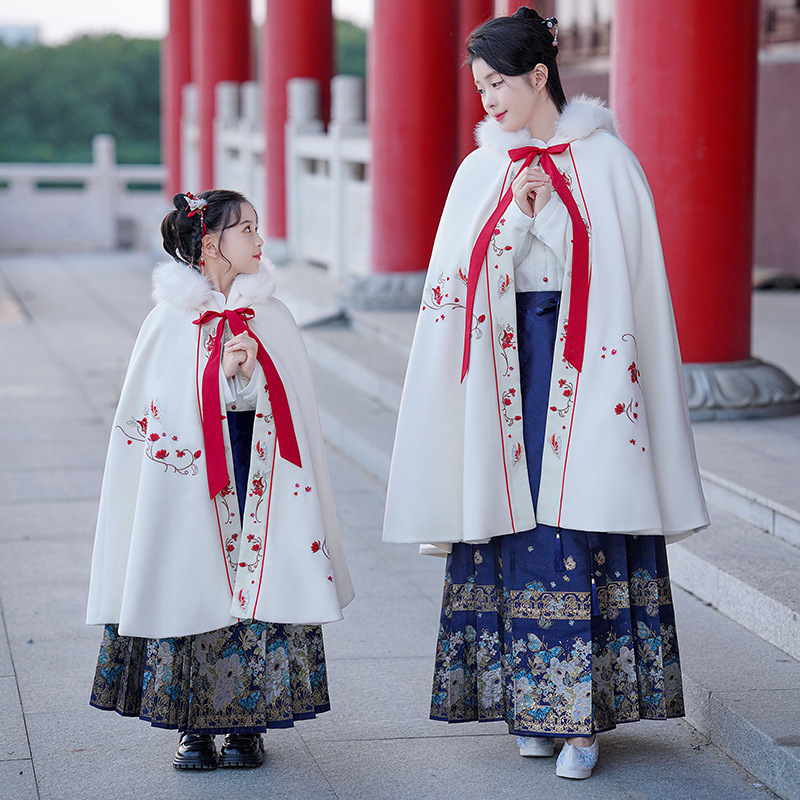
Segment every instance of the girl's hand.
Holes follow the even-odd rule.
[[[539,213],[549,200],[552,192],[551,177],[539,166],[522,169],[512,182],[511,186],[514,199],[518,206],[527,216],[532,217]]]
[[[240,369],[248,380],[252,377],[257,358],[257,343],[246,331],[229,340],[225,345],[223,350],[222,363],[226,377],[232,377]]]

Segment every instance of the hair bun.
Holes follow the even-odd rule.
[[[511,15],[514,17],[524,19],[531,21],[537,21],[544,22],[543,18],[539,15],[537,11],[526,6],[521,6]]]

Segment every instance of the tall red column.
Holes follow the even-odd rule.
[[[750,352],[751,283],[753,232],[754,163],[758,22],[758,0],[710,4],[702,0],[687,0],[679,6],[658,0],[617,0],[613,24],[611,99],[622,137],[639,157],[653,190],[683,357],[686,362],[722,362],[748,359]]]
[[[169,0],[169,29],[162,42],[161,55],[161,159],[167,170],[167,175],[164,191],[169,199],[184,188],[181,183],[181,139],[182,93],[183,86],[191,81],[191,53],[190,0]]]
[[[459,72],[458,77],[458,153],[460,161],[475,148],[474,128],[483,118],[485,113],[476,90],[471,70],[468,65],[464,65],[466,54],[465,45],[467,37],[477,27],[494,16],[495,0],[459,0],[459,22],[458,47],[456,55],[456,64]]]
[[[262,60],[261,64],[265,144],[264,161],[266,180],[266,210],[264,227],[268,241],[283,242],[286,238],[286,203],[284,130],[287,118],[287,83],[290,78],[313,78],[321,83],[321,111],[324,121],[328,119],[330,104],[330,84],[334,68],[334,28],[331,0],[268,0],[262,38]]]
[[[369,60],[369,120],[372,145],[371,183],[371,262],[373,273],[423,271],[427,266],[439,218],[457,163],[457,77],[456,56],[458,21],[456,0],[405,0],[375,0]]]
[[[215,113],[214,93],[216,84],[222,81],[244,82],[251,78],[251,13],[249,0],[194,0],[191,4],[192,16],[192,79],[197,88],[199,139],[199,185],[194,191],[203,191],[214,187],[214,157],[213,124]]]

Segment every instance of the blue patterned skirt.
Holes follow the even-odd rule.
[[[330,709],[322,631],[321,626],[287,625],[248,620],[217,630],[193,636],[154,639],[120,636],[117,625],[106,625],[90,699],[91,706],[142,719],[157,727],[212,734],[262,732],[269,728],[291,727],[296,720],[309,719]],[[246,493],[240,484],[242,474],[246,485],[254,412],[228,412],[228,418],[241,514]]]
[[[431,719],[453,722],[505,720],[514,734],[559,737],[586,736],[614,728],[618,722],[677,717],[684,715],[680,666],[664,538],[557,529],[541,524],[533,530],[494,538],[486,545],[455,544],[447,562],[432,695]],[[559,292],[517,293],[524,434],[532,496],[537,498]]]

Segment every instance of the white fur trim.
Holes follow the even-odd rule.
[[[277,286],[276,271],[273,263],[268,258],[263,258],[257,272],[252,274],[242,273],[236,276],[233,282],[232,291],[236,291],[248,305],[253,304],[263,304],[273,296]]]
[[[209,280],[192,267],[175,261],[160,262],[153,271],[152,280],[153,291],[152,296],[156,303],[167,301],[179,308],[191,311],[196,310],[208,304],[212,296],[214,290]]]
[[[166,301],[181,309],[192,311],[206,307],[210,302],[214,292],[211,282],[192,267],[175,261],[165,261],[157,265],[152,274],[153,298],[156,303]],[[274,265],[267,259],[263,259],[257,273],[236,275],[232,284],[232,291],[241,298],[241,303],[248,305],[264,303],[274,295],[277,284]]]
[[[560,116],[554,135],[549,141],[550,145],[573,141],[584,138],[598,130],[604,129],[617,136],[617,132],[612,113],[601,99],[580,95],[571,99]],[[476,126],[475,133],[476,142],[481,147],[488,147],[504,155],[511,149],[541,143],[541,140],[535,139],[526,127],[510,132],[504,131],[498,122],[488,115],[484,120]]]

